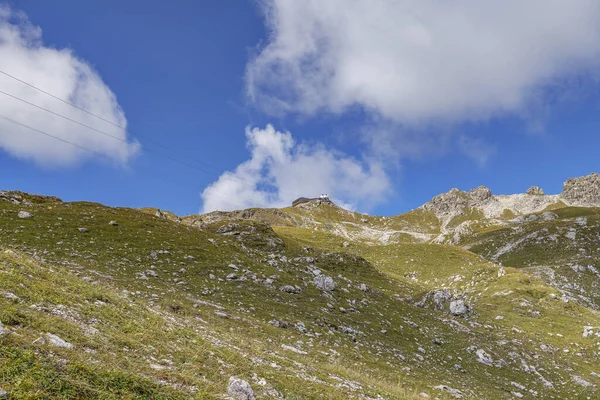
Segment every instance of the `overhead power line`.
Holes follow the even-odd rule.
[[[26,124],[20,122],[6,116],[0,114],[0,119],[28,129],[53,139],[75,147],[80,149],[100,156],[127,167],[129,166],[129,164],[117,158],[108,155],[99,151],[95,150],[89,148],[70,141],[51,134]],[[172,183],[174,179],[164,174],[158,176],[167,183]],[[153,177],[157,176],[155,172],[148,170],[137,168],[138,171],[149,174]],[[228,203],[233,206],[237,206],[224,196],[214,193],[219,197],[224,199]]]
[[[152,150],[142,146],[138,143],[132,143],[124,139],[61,114],[48,109],[4,91],[0,90],[0,93],[28,105],[91,130],[98,133],[111,138],[137,147],[147,152],[160,156],[187,167],[192,168],[207,174],[220,173],[214,170],[211,171],[159,152]],[[118,124],[113,122],[62,98],[40,88],[30,83],[4,71],[0,70],[0,73],[38,91],[87,114],[110,124],[132,135],[140,137],[166,150],[171,151],[196,163],[213,168],[210,164],[187,155],[186,154],[147,137],[134,132]],[[236,177],[222,175],[218,178],[242,184],[255,188],[256,184],[244,180]],[[279,190],[279,193],[286,194],[295,197],[299,194]]]
[[[61,102],[85,113],[109,124],[113,126],[121,129],[125,132],[136,136],[145,138],[149,142],[154,144],[167,150],[172,151],[190,160],[211,168],[211,165],[186,154],[163,144],[148,137],[132,131],[125,127],[75,104],[51,93],[0,69],[0,73],[25,85],[36,90]]]

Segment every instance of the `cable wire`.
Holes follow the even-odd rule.
[[[13,119],[0,114],[0,119],[10,122],[16,125],[26,128],[43,135],[78,148],[85,151],[98,155],[120,164],[126,167],[129,167],[129,164],[119,159],[89,148],[67,140],[20,122]],[[174,180],[170,177],[162,174],[161,178],[167,183],[171,184]],[[151,170],[140,169],[136,169],[141,172],[147,173],[153,177],[157,177],[156,173],[149,171]],[[223,199],[232,206],[236,205],[224,196],[223,196],[216,193],[214,194]]]
[[[214,172],[183,161],[170,156],[142,146],[136,142],[130,142],[124,139],[88,125],[56,112],[43,107],[4,91],[0,90],[0,94],[7,96],[28,105],[91,130],[103,135],[130,145],[137,147],[142,150],[165,158],[171,161],[202,172],[210,175]],[[4,74],[44,93],[63,102],[111,124],[131,134],[134,134],[125,128],[77,106],[32,85],[5,72],[0,70],[0,73]],[[226,176],[221,174],[219,179],[223,179],[238,183],[244,184],[254,189],[256,184],[244,180],[236,177]],[[165,149],[180,153],[179,151],[172,149],[155,141],[145,138],[150,142],[156,144]],[[288,194],[292,196],[297,196],[297,194],[279,190],[279,193]],[[204,162],[201,162],[187,156],[185,157],[193,160],[198,163],[210,165]],[[141,135],[137,134],[136,135],[141,137]]]

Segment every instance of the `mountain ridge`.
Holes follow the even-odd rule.
[[[379,400],[384,399],[597,398],[600,376],[596,361],[600,350],[600,207],[572,207],[565,203],[528,214],[487,218],[477,207],[496,200],[488,189],[480,188],[470,192],[452,192],[468,205],[444,224],[433,210],[422,207],[394,217],[371,216],[345,210],[332,204],[308,204],[280,209],[252,209],[181,217],[157,208],[114,208],[88,202],[63,202],[58,198],[6,191],[0,193],[0,387],[13,398],[295,399],[308,398]],[[588,202],[596,193],[583,187],[574,198]],[[575,188],[597,184],[594,176],[574,183]],[[521,194],[539,199],[541,194]]]

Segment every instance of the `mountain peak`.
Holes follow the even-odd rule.
[[[336,205],[329,199],[328,195],[322,195],[316,198],[310,198],[302,197],[298,198],[291,203],[293,207],[313,208],[324,204],[327,205]]]
[[[544,192],[542,188],[538,186],[531,186],[525,193],[528,195],[544,195]]]
[[[600,205],[600,175],[594,172],[586,176],[568,179],[564,184],[562,194],[561,192],[561,197],[573,205],[584,206],[596,206]]]

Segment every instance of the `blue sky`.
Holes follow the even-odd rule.
[[[0,69],[128,128],[125,132],[0,74],[1,90],[110,134],[110,138],[0,94],[0,114],[96,152],[90,153],[5,120],[0,121],[0,187],[127,207],[155,206],[182,214],[218,209],[286,205],[295,197],[327,193],[343,205],[374,214],[390,215],[407,211],[454,187],[466,190],[484,184],[497,194],[524,192],[530,185],[539,185],[549,193],[559,193],[565,179],[599,170],[600,128],[598,81],[600,62],[600,4],[585,0],[574,0],[566,13],[558,0],[533,0],[525,6],[515,0],[503,2],[464,0],[452,6],[435,0],[425,1],[415,8],[410,1],[358,1],[347,7],[340,0],[293,2],[284,0],[254,1],[177,1],[177,8],[160,1],[10,1],[0,10]]]

